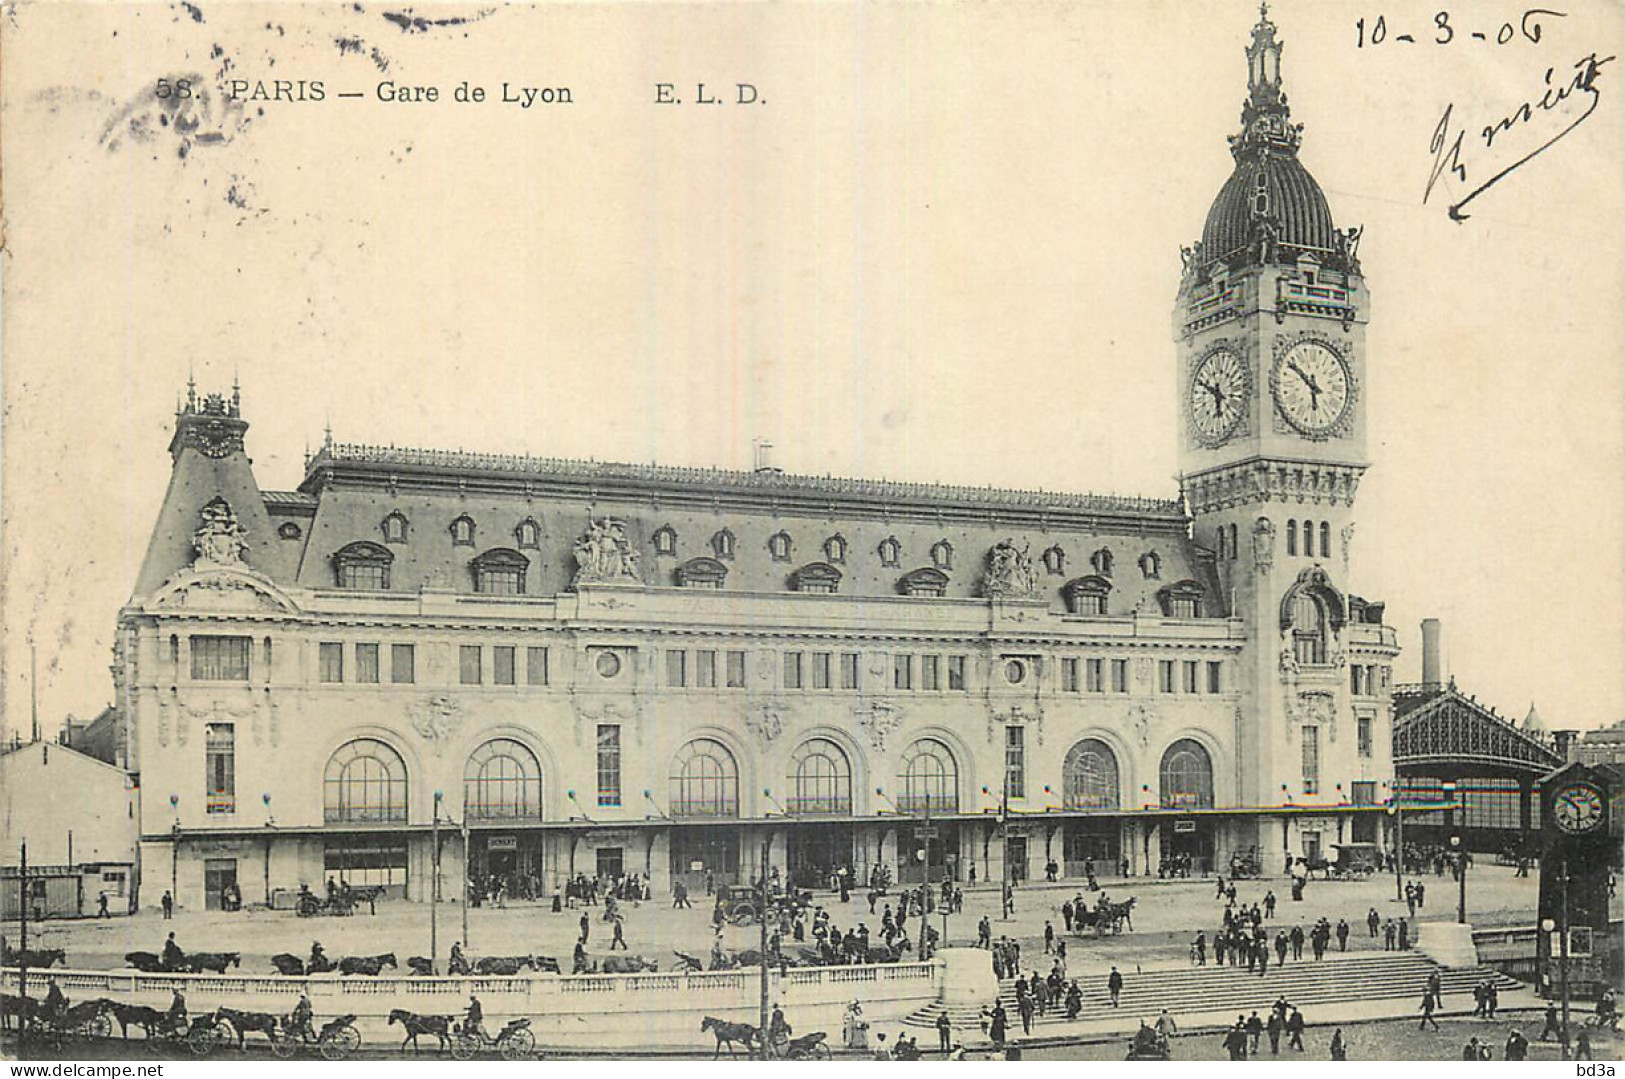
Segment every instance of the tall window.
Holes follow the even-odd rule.
[[[1116,694],[1126,694],[1128,690],[1128,661],[1124,659],[1111,659],[1112,692]]]
[[[468,820],[536,819],[541,816],[541,770],[535,755],[524,745],[512,739],[493,739],[482,744],[471,754],[465,767],[464,786],[464,810]]]
[[[1074,745],[1065,758],[1063,773],[1064,804],[1067,809],[1115,809],[1119,807],[1119,775],[1114,753],[1104,742],[1094,739],[1086,739]]]
[[[1078,692],[1080,688],[1079,665],[1078,659],[1073,657],[1066,657],[1061,660],[1061,687],[1064,692]]]
[[[663,525],[654,532],[652,536],[653,547],[657,555],[671,556],[676,554],[677,535],[674,529],[669,525]]]
[[[515,530],[516,544],[523,549],[539,549],[540,525],[533,517],[527,517],[516,526]]]
[[[406,517],[398,511],[393,511],[381,521],[381,529],[386,543],[406,543],[408,522]]]
[[[1288,520],[1287,525],[1287,554],[1290,556],[1296,556],[1298,552],[1297,527],[1297,522],[1294,520]]]
[[[895,567],[900,564],[901,550],[901,543],[893,536],[882,541],[878,546],[877,551],[881,559],[882,567]]]
[[[484,552],[470,562],[476,592],[491,595],[524,595],[528,560],[516,551],[498,548]]]
[[[1372,738],[1373,734],[1373,723],[1371,717],[1362,716],[1357,718],[1357,746],[1358,756],[1369,759],[1373,754]]]
[[[359,643],[355,646],[356,660],[356,682],[377,684],[380,680],[379,662],[380,656],[378,643]]]
[[[1326,638],[1327,620],[1324,608],[1320,600],[1308,591],[1303,591],[1294,597],[1292,607],[1292,626],[1294,656],[1300,665],[1322,665],[1326,663]]]
[[[1198,692],[1200,687],[1199,680],[1199,662],[1192,660],[1182,661],[1182,691],[1188,694],[1194,694]]]
[[[1376,804],[1376,781],[1370,780],[1356,780],[1351,783],[1351,803],[1358,806]]]
[[[791,538],[787,532],[781,531],[769,537],[768,546],[771,558],[775,561],[790,561],[792,544]]]
[[[1320,783],[1320,756],[1319,727],[1311,725],[1305,725],[1301,729],[1303,789],[1306,794],[1318,794]]]
[[[356,739],[339,748],[329,760],[324,773],[324,820],[329,823],[404,823],[407,818],[407,775],[403,760],[393,748],[376,739]]]
[[[952,568],[953,555],[954,551],[952,544],[944,538],[933,545],[930,552],[933,564],[938,570],[947,570]]]
[[[493,683],[499,685],[516,685],[516,648],[512,646],[504,646],[500,645],[493,647]]]
[[[858,688],[859,679],[858,666],[859,655],[855,653],[843,653],[840,657],[840,688],[844,690],[854,690]]]
[[[935,655],[920,656],[921,688],[927,691],[936,691],[940,689],[940,657]]]
[[[683,687],[687,686],[686,652],[682,650],[667,650],[665,654],[666,664],[666,685],[673,687]]]
[[[206,757],[206,811],[211,814],[235,813],[235,745],[234,726],[229,723],[206,724],[205,733]]]
[[[815,738],[802,743],[792,757],[788,777],[791,793],[788,809],[793,813],[850,813],[852,809],[852,781],[850,763],[844,751],[835,743],[827,739]]]
[[[896,654],[894,658],[894,690],[913,690],[913,656],[908,654]]]
[[[689,741],[674,756],[670,776],[671,812],[674,817],[733,817],[739,815],[737,765],[731,752],[719,742],[703,738]]]
[[[827,561],[838,564],[846,562],[847,542],[843,536],[837,534],[826,539],[823,549]]]
[[[825,652],[818,652],[810,654],[812,687],[816,690],[827,690],[831,688],[831,653]]]
[[[323,683],[340,683],[344,682],[343,667],[343,644],[338,642],[321,642],[319,646],[319,680]]]
[[[694,667],[695,685],[700,688],[715,688],[717,684],[717,653],[713,650],[702,650],[696,650],[694,655],[695,661]]]
[[[1160,770],[1161,792],[1161,803],[1164,808],[1187,809],[1212,808],[1214,804],[1213,768],[1210,756],[1203,746],[1191,739],[1180,739],[1169,746],[1163,757]]]
[[[799,652],[785,652],[783,656],[783,688],[788,689],[802,689],[802,670],[803,654]]]
[[[1329,558],[1331,554],[1330,523],[1322,521],[1319,526],[1320,549],[1322,558]]]
[[[195,680],[216,680],[247,681],[249,677],[249,656],[251,641],[250,637],[204,636],[190,636],[191,677]]]
[[[1314,536],[1314,522],[1305,519],[1302,523],[1302,533],[1303,553],[1305,557],[1313,557],[1315,553]]]
[[[1101,693],[1105,691],[1104,674],[1104,661],[1099,658],[1090,658],[1085,661],[1086,692],[1095,693]]]
[[[726,688],[742,688],[745,684],[745,653],[741,651],[728,651],[726,659]]]
[[[415,682],[415,648],[413,644],[393,644],[391,650],[391,682],[397,684],[411,684]]]
[[[470,546],[474,545],[475,524],[471,517],[464,515],[455,519],[450,526],[450,531],[454,546]]]
[[[948,687],[950,691],[964,691],[966,687],[965,675],[966,657],[962,655],[953,655],[948,657]]]
[[[613,807],[621,805],[621,758],[620,725],[602,724],[597,727],[597,752],[596,759],[597,781],[597,804],[602,807]]]
[[[549,684],[549,660],[547,646],[532,646],[526,648],[526,684],[534,686],[544,686]]]
[[[1222,692],[1222,661],[1208,661],[1206,665],[1207,677],[1207,692],[1214,694]]]
[[[898,771],[900,795],[895,802],[903,813],[916,813],[928,809],[933,812],[957,812],[959,807],[957,762],[947,745],[934,739],[924,738],[914,742],[903,752]]]
[[[734,534],[729,530],[725,528],[713,534],[711,545],[717,558],[730,559],[734,557],[736,541]]]
[[[1025,798],[1025,728],[1018,725],[1007,725],[1005,729],[1005,792],[1008,798]]]
[[[478,645],[462,645],[459,651],[459,667],[460,683],[466,685],[477,685],[482,683],[482,648]]]
[[[1176,685],[1175,674],[1175,665],[1173,660],[1158,660],[1158,691],[1167,695],[1175,692]]]

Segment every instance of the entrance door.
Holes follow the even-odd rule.
[[[832,875],[844,866],[850,875],[854,870],[854,832],[851,825],[830,823],[800,823],[790,831],[788,839],[788,864],[790,885],[804,889],[829,889]]]
[[[1006,839],[1005,850],[1006,875],[1008,880],[1017,883],[1025,882],[1028,878],[1027,864],[1028,860],[1028,839],[1024,836],[1013,836]]]
[[[1317,865],[1321,860],[1322,854],[1321,833],[1317,831],[1306,831],[1301,834],[1301,843],[1303,856],[1311,866]]]
[[[704,888],[708,873],[715,887],[735,883],[739,873],[740,838],[736,829],[724,827],[687,826],[674,828],[671,833],[670,848],[671,875],[673,882],[682,881],[693,895],[705,894]]]
[[[234,887],[237,883],[237,861],[233,859],[208,859],[205,863],[205,897],[207,910],[223,910],[223,895],[228,887]]]
[[[617,847],[598,847],[596,851],[596,873],[601,880],[607,881],[620,877],[623,873],[623,848]]]
[[[1098,875],[1115,875],[1119,869],[1120,829],[1116,819],[1085,819],[1068,822],[1063,840],[1065,873],[1069,877],[1084,877],[1090,868]]]

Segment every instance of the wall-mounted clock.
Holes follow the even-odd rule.
[[[1603,823],[1604,808],[1603,795],[1596,787],[1585,783],[1570,783],[1558,788],[1553,794],[1550,810],[1553,821],[1561,831],[1576,835],[1588,833],[1599,827]]]
[[[1324,438],[1336,431],[1343,423],[1353,403],[1352,375],[1346,360],[1330,346],[1320,341],[1310,339],[1297,342],[1279,354],[1272,375],[1272,391],[1279,412],[1291,427],[1310,438]]]
[[[1251,393],[1251,378],[1246,363],[1238,353],[1228,348],[1211,350],[1193,369],[1189,388],[1188,409],[1197,437],[1204,445],[1216,446],[1227,440],[1234,432],[1245,412]]]

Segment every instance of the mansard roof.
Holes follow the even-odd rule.
[[[1457,690],[1453,682],[1446,688],[1417,686],[1396,686],[1393,698],[1397,717],[1393,737],[1393,756],[1396,767],[1425,764],[1477,764],[1514,768],[1541,776],[1564,763],[1553,748]]]

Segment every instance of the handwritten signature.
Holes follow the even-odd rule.
[[[1485,150],[1494,150],[1499,136],[1526,126],[1537,126],[1536,116],[1556,110],[1571,97],[1582,95],[1577,101],[1588,98],[1583,112],[1537,147],[1497,171],[1448,208],[1448,217],[1461,223],[1471,216],[1462,212],[1463,207],[1559,141],[1586,120],[1596,109],[1602,98],[1596,84],[1602,68],[1616,57],[1612,55],[1600,58],[1593,52],[1575,63],[1573,76],[1563,85],[1553,85],[1554,68],[1547,68],[1544,78],[1546,89],[1538,99],[1525,102],[1494,123],[1484,126],[1480,133]],[[1446,106],[1429,146],[1434,158],[1423,200],[1426,204],[1439,178],[1449,171],[1463,184],[1469,183],[1469,169],[1462,157],[1466,128],[1457,128],[1452,139],[1452,119],[1454,104]]]

